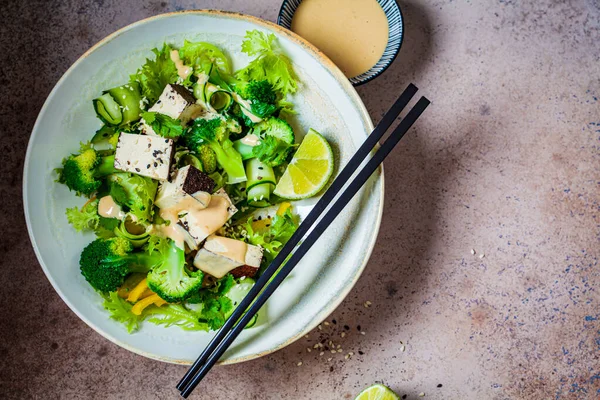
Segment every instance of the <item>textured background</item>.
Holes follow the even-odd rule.
[[[549,1],[501,1],[425,0],[400,2],[406,22],[406,39],[396,63],[381,77],[358,90],[376,123],[406,83],[415,82],[434,103],[386,165],[386,200],[384,221],[371,261],[355,289],[329,319],[337,321],[277,353],[249,363],[216,368],[197,392],[194,398],[303,399],[350,399],[365,386],[380,380],[411,400],[423,392],[430,399],[600,399],[600,269],[598,265],[600,237],[600,4],[597,0]],[[83,52],[106,35],[136,20],[168,11],[212,7],[245,12],[275,21],[280,1],[3,1],[0,5],[0,201],[2,212],[0,220],[0,398],[129,399],[177,398],[174,386],[186,367],[164,364],[129,353],[99,336],[78,319],[56,295],[38,265],[28,240],[22,211],[21,180],[25,148],[35,117],[55,82]],[[343,353],[322,356],[305,350],[319,337],[342,344]],[[343,359],[348,351],[356,353],[352,360]]]

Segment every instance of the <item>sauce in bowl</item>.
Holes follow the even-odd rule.
[[[376,0],[303,0],[294,14],[291,27],[293,31],[306,39],[326,54],[344,73],[349,78],[357,76],[367,71],[377,63],[384,53],[388,40],[389,30],[387,17],[379,4]]]

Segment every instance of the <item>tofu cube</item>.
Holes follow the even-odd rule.
[[[240,268],[244,268],[249,270],[249,274],[255,274],[259,267],[262,259],[262,247],[247,244],[239,240],[211,235],[206,240],[203,247],[199,250],[194,259],[194,266],[203,271],[217,278],[221,278],[228,273]]]
[[[158,180],[164,180],[168,179],[173,146],[173,140],[155,136],[155,137],[136,134],[120,133],[116,149],[114,167],[119,170],[137,174]]]
[[[165,87],[161,95],[157,101],[148,111],[155,112],[163,114],[175,119],[179,119],[182,125],[185,126],[192,119],[196,117],[203,112],[202,106],[198,104],[190,91],[181,85],[172,84]],[[142,120],[140,126],[143,133],[149,135],[157,135],[152,128]]]
[[[218,230],[237,212],[237,208],[233,204],[230,199],[225,190],[221,189],[212,195],[208,207],[203,209],[183,211],[179,214],[179,224],[183,226],[195,240],[198,246],[210,235]]]
[[[193,166],[189,165],[178,170],[175,177],[171,182],[167,181],[162,182],[159,188],[155,203],[161,209],[174,207],[178,204],[183,204],[184,201],[193,199],[197,201],[202,208],[206,208],[209,204],[212,192],[215,186],[215,182],[207,175]]]

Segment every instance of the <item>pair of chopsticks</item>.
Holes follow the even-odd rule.
[[[367,158],[386,132],[418,90],[416,86],[410,84],[393,105],[367,139],[350,160],[280,252],[258,279],[255,284],[179,383],[177,388],[183,398],[187,398],[254,316],[307,252],[365,183],[424,111],[431,102],[423,96],[400,122],[387,139],[377,150],[316,225],[309,235],[305,236]]]

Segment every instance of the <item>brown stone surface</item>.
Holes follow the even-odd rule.
[[[244,364],[215,368],[193,397],[209,399],[350,399],[368,384],[380,380],[411,400],[423,391],[428,399],[600,399],[600,269],[598,265],[600,237],[600,6],[597,0],[549,1],[495,1],[425,0],[400,2],[406,22],[406,39],[396,63],[381,77],[358,89],[375,122],[409,82],[415,82],[434,103],[386,164],[386,206],[381,232],[368,268],[353,291],[329,319],[337,322],[270,356]],[[39,267],[27,236],[22,210],[21,177],[26,144],[37,113],[54,84],[76,58],[107,34],[139,19],[167,11],[209,7],[246,12],[274,21],[280,1],[4,1],[0,4],[0,91],[0,202],[3,212],[0,222],[0,399],[177,399],[174,386],[186,368],[145,359],[120,348],[99,336],[75,316],[55,293]],[[307,351],[317,337],[330,335],[344,350],[335,355]],[[350,350],[355,354],[349,361],[343,358]]]

